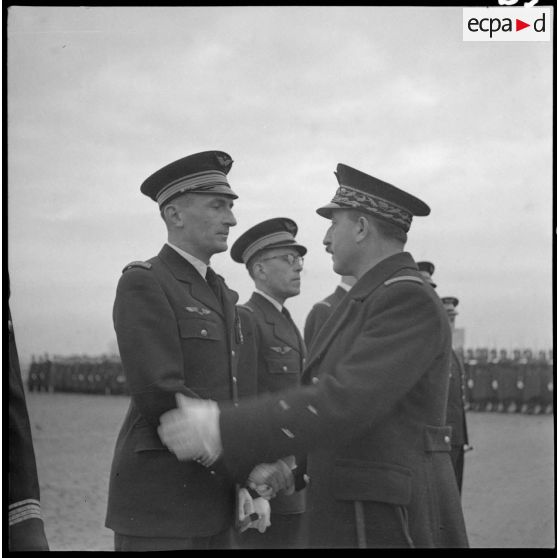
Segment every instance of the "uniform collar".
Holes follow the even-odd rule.
[[[174,250],[190,263],[200,274],[205,280],[206,274],[208,265],[194,256],[174,245],[169,242],[165,243]]]
[[[268,300],[279,312],[282,312],[283,305],[282,305],[275,299],[266,293],[261,290],[257,288],[256,288],[254,292],[259,294],[261,296]]]

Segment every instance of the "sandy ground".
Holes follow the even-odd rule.
[[[32,425],[41,491],[41,499],[47,537],[51,550],[113,550],[113,532],[104,527],[109,473],[115,440],[128,404],[128,397],[76,394],[27,393],[27,401]],[[554,422],[552,416],[537,416],[482,413],[468,413],[470,440],[475,449],[466,454],[463,506],[471,547],[476,548],[553,548],[555,539],[554,440]]]

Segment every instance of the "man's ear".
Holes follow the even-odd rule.
[[[176,227],[181,227],[183,224],[183,219],[178,207],[172,203],[167,204],[163,209],[163,215],[164,219],[167,223],[171,224]]]
[[[371,234],[372,230],[371,224],[367,217],[360,215],[355,223],[355,239],[357,243],[361,242],[367,238]]]

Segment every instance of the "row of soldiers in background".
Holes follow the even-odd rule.
[[[540,351],[535,358],[531,350],[514,350],[510,356],[506,350],[471,349],[459,350],[465,366],[465,405],[467,410],[491,412],[518,412],[532,414],[553,413],[553,352]],[[28,376],[28,391],[69,392],[111,394],[126,394],[125,380],[119,356],[88,357],[84,356],[56,357],[50,358],[46,356],[37,360],[33,357]]]
[[[102,356],[97,357],[81,356],[49,357],[45,356],[37,360],[33,357],[29,370],[28,379],[28,391],[69,392],[107,394],[127,394],[124,374],[119,356]]]
[[[553,352],[540,351],[535,358],[531,350],[514,350],[510,356],[506,350],[469,349],[460,352],[465,365],[465,386],[466,408],[473,411],[492,412],[524,413],[531,414],[553,413]]]

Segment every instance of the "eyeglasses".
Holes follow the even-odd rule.
[[[267,258],[263,258],[259,261],[265,261],[275,259],[281,259],[286,262],[292,267],[296,264],[301,267],[302,267],[304,263],[304,259],[301,255],[296,255],[290,254],[285,254],[281,255],[273,256]]]

